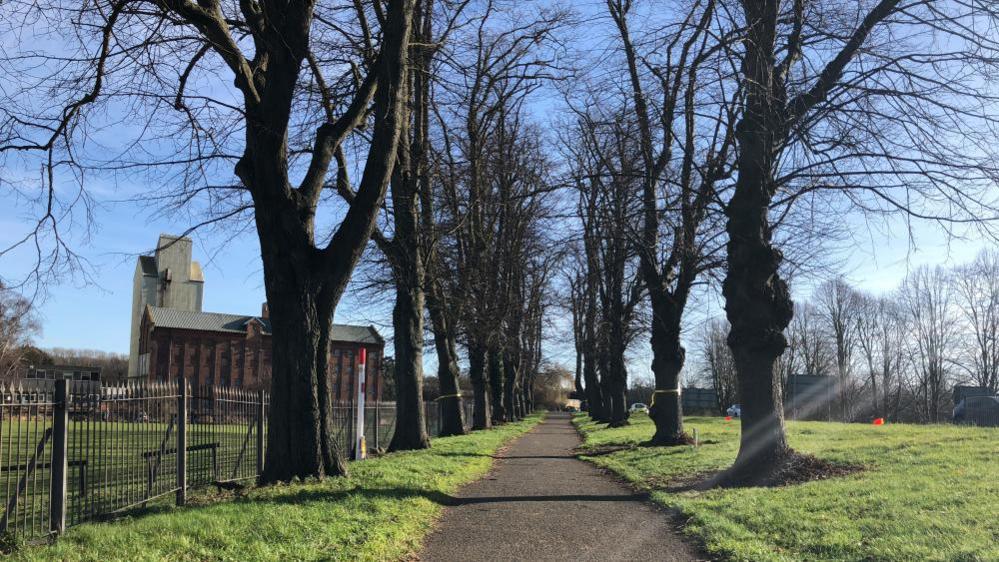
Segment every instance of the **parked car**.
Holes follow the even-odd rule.
[[[634,403],[629,407],[629,412],[632,413],[642,412],[648,414],[648,407],[643,403]]]
[[[726,415],[734,417],[741,417],[741,404],[735,404],[726,409]]]
[[[982,426],[999,426],[999,397],[993,396],[968,396],[961,401],[955,408],[953,414],[953,419],[955,423],[964,423]]]

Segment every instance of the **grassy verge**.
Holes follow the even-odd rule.
[[[667,492],[667,486],[696,474],[719,470],[731,465],[738,447],[739,421],[726,422],[720,418],[691,417],[686,420],[688,432],[696,427],[703,446],[670,448],[638,447],[584,458],[613,471],[640,488],[650,491],[654,501],[679,511],[689,519],[684,532],[702,542],[709,552],[724,559],[762,561],[834,560],[866,560],[889,561],[933,560],[976,561],[999,560],[999,429],[946,426],[887,425],[882,427],[818,422],[789,422],[789,439],[794,448],[833,462],[864,464],[865,470],[850,476],[785,487],[678,492]],[[607,429],[580,415],[574,421],[586,437],[584,447],[593,449],[615,445],[635,445],[651,437],[654,425],[645,415],[626,428]]]
[[[441,500],[487,472],[492,462],[491,455],[501,446],[533,427],[541,417],[535,416],[524,421],[465,436],[435,439],[430,450],[391,454],[384,457],[351,464],[351,478],[254,489],[238,499],[156,513],[108,523],[82,525],[71,530],[53,546],[24,549],[11,558],[18,560],[129,560],[395,560],[417,549],[442,509]]]

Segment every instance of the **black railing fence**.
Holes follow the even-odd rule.
[[[184,505],[188,489],[255,479],[263,471],[269,398],[267,393],[216,387],[192,388],[185,383],[145,383],[114,386],[82,385],[59,379],[46,387],[0,386],[0,492],[4,511],[0,516],[0,537],[34,540],[58,534],[68,526],[115,515],[173,494],[178,505]],[[395,428],[395,402],[365,403],[365,434],[368,451],[387,448]],[[338,440],[346,455],[352,455],[356,430],[355,403],[339,402],[333,406]],[[424,411],[429,435],[440,434],[440,402],[426,402]],[[470,423],[472,403],[464,401],[466,423]]]

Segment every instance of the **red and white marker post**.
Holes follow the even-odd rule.
[[[356,402],[357,406],[356,411],[356,439],[354,451],[354,460],[361,460],[366,458],[365,421],[366,361],[366,349],[362,347],[359,352],[358,370],[356,387],[357,391]]]

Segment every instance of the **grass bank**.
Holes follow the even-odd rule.
[[[638,447],[583,458],[621,475],[637,487],[649,491],[654,501],[682,513],[688,520],[684,532],[703,543],[710,553],[723,559],[754,561],[845,560],[908,561],[918,560],[999,561],[999,429],[946,426],[889,425],[881,427],[821,422],[790,422],[787,429],[792,447],[832,462],[864,465],[864,470],[849,476],[784,487],[672,492],[665,489],[694,475],[725,469],[736,458],[740,423],[719,418],[687,417],[687,430],[697,428],[702,447]],[[630,427],[608,429],[580,415],[574,421],[585,436],[584,449],[636,444],[652,437],[653,424],[646,415],[635,416]]]
[[[350,465],[350,478],[259,488],[233,500],[159,512],[107,523],[86,524],[72,529],[53,546],[26,547],[10,558],[16,560],[126,561],[193,560],[396,560],[417,549],[442,509],[441,501],[467,483],[485,474],[492,464],[491,455],[500,447],[530,429],[541,419],[536,415],[524,421],[459,437],[434,439],[430,450],[391,454]]]

